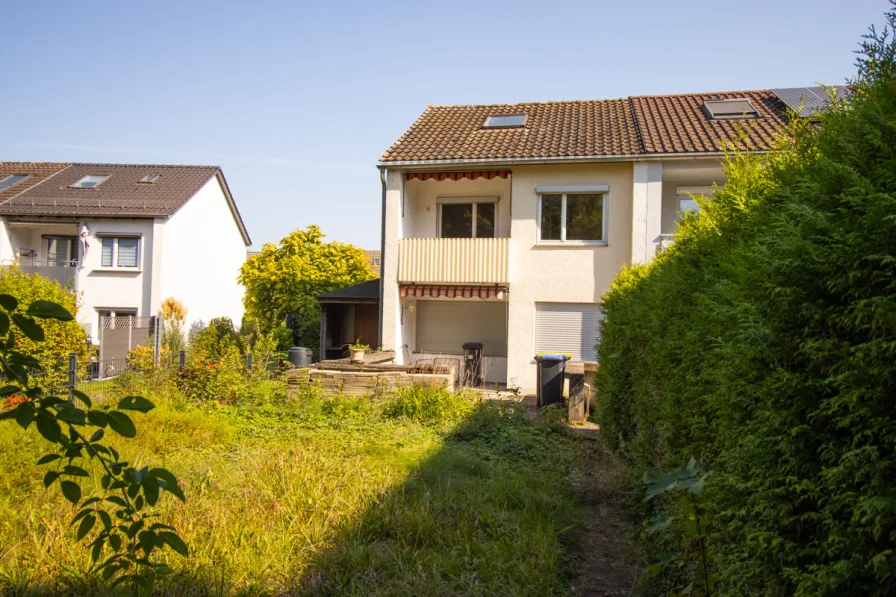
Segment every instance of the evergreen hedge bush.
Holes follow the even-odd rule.
[[[675,245],[648,266],[625,270],[604,299],[606,316],[599,353],[597,417],[607,441],[630,457],[638,471],[675,469],[696,456],[713,472],[706,491],[713,518],[711,544],[719,591],[728,594],[771,595],[888,595],[896,593],[896,315],[896,46],[890,36],[872,31],[863,44],[852,100],[831,108],[818,123],[796,122],[775,155],[730,154],[726,167],[727,183],[698,214],[684,217]]]

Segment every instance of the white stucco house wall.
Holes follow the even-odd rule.
[[[96,341],[101,316],[128,316],[146,317],[157,315],[162,301],[169,296],[180,300],[187,307],[187,324],[222,316],[230,317],[239,326],[243,312],[242,298],[245,290],[236,280],[251,242],[220,167],[209,166],[131,165],[107,164],[53,164],[0,161],[0,265],[18,264],[25,272],[35,272],[70,285],[79,297],[78,320]]]
[[[711,195],[713,186],[726,183],[721,164],[725,148],[733,144],[760,152],[773,150],[775,138],[799,111],[807,96],[823,104],[827,97],[810,89],[775,90],[634,97],[612,100],[429,107],[379,161],[382,186],[381,347],[394,350],[400,363],[423,361],[443,355],[461,356],[463,342],[484,343],[485,380],[534,393],[536,382],[535,354],[542,352],[569,353],[575,361],[596,361],[600,334],[601,300],[619,271],[629,263],[647,263],[672,240],[681,211],[697,208],[693,195]]]

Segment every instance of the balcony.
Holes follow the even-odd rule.
[[[23,258],[17,262],[14,260],[4,260],[1,266],[5,269],[17,263],[22,272],[30,275],[37,274],[43,277],[56,281],[63,287],[77,275],[77,261],[72,261],[60,262],[55,260],[47,261]]]
[[[399,263],[398,282],[403,283],[466,284],[509,284],[509,238],[404,238],[399,241]]]

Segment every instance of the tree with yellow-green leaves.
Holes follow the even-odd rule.
[[[282,325],[288,315],[296,316],[300,342],[316,351],[319,335],[320,310],[317,298],[319,294],[372,280],[376,277],[362,249],[349,244],[337,242],[324,242],[325,236],[317,225],[311,225],[305,230],[295,230],[277,244],[265,244],[261,252],[249,258],[241,269],[239,280],[246,288],[244,303],[247,318],[255,323],[263,332],[270,332]]]

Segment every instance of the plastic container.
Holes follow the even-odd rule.
[[[537,367],[537,404],[538,408],[551,404],[562,403],[563,398],[562,394],[563,390],[564,376],[566,362],[570,359],[570,355],[555,353],[543,353],[535,356]]]

